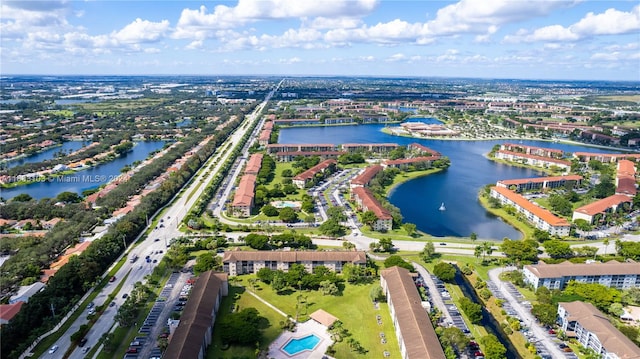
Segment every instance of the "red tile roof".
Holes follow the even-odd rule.
[[[417,143],[413,143],[406,146],[411,150],[420,151],[425,153],[429,153],[435,156],[437,156],[441,155],[439,152],[429,148],[421,144]]]
[[[510,155],[517,157],[525,158],[534,159],[538,160],[542,162],[547,162],[569,166],[571,165],[571,162],[566,160],[562,160],[554,158],[542,156],[532,155],[524,153],[504,150],[500,150],[496,152],[507,154]]]
[[[568,221],[562,218],[556,216],[552,213],[546,209],[542,208],[531,202],[522,196],[506,188],[502,187],[497,187],[495,186],[490,188],[501,194],[512,201],[517,205],[523,208],[529,212],[533,214],[544,221],[550,225],[555,227],[562,226],[568,226],[570,225]]]
[[[237,189],[235,193],[232,205],[235,206],[251,206],[253,202],[255,185],[256,180],[256,176],[252,174],[245,174],[241,179]]]
[[[251,155],[251,156],[245,168],[245,173],[248,174],[256,174],[260,171],[261,165],[263,158],[263,154],[259,153],[258,153]]]
[[[608,209],[614,206],[620,205],[621,203],[628,202],[632,202],[632,199],[626,195],[616,194],[617,195],[610,196],[578,208],[574,211],[592,216],[599,213],[604,213]]]
[[[379,165],[374,165],[366,168],[362,173],[351,180],[351,184],[366,186],[375,176],[377,174],[383,170],[383,167]]]
[[[374,196],[372,192],[368,189],[363,187],[357,187],[352,190],[352,194],[356,195],[362,202],[363,207],[366,207],[366,209],[374,212],[377,218],[383,220],[387,220],[392,219],[390,212],[386,210]]]
[[[295,180],[307,180],[311,179],[316,175],[314,174],[319,173],[323,171],[331,165],[333,164],[337,164],[337,161],[334,159],[328,159],[324,161],[299,174],[292,179]]]
[[[19,312],[21,308],[24,303],[23,301],[20,301],[13,304],[4,304],[0,305],[0,322],[9,321]]]
[[[504,180],[498,181],[502,184],[506,185],[506,186],[530,183],[556,182],[561,181],[581,181],[584,177],[577,175],[568,175],[564,176],[554,176],[533,178],[513,179],[508,180]]]

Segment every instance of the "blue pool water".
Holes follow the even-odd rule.
[[[313,334],[312,334],[302,338],[294,338],[290,339],[287,343],[282,349],[285,353],[291,356],[299,353],[306,350],[313,350],[320,341],[319,337]]]

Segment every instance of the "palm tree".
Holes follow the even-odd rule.
[[[609,244],[609,240],[608,238],[604,238],[603,241],[604,249],[604,253],[605,257],[607,253],[607,248]]]

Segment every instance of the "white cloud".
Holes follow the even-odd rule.
[[[583,18],[576,23],[567,27],[560,25],[552,25],[536,29],[532,32],[522,29],[514,35],[505,36],[505,42],[515,42],[556,41],[561,42],[570,41],[574,41],[594,36],[603,35],[612,35],[625,34],[640,31],[640,5],[636,5],[631,11],[627,12],[617,10],[611,8],[600,14],[589,13]]]
[[[316,17],[305,26],[316,29],[346,29],[358,27],[362,24],[362,20],[358,18],[348,17],[339,17],[335,18],[321,17]]]
[[[556,0],[524,1],[504,0],[462,0],[457,3],[446,6],[438,11],[435,19],[427,23],[428,31],[433,34],[441,35],[463,33],[477,33],[494,31],[501,25],[547,15],[557,9],[574,5],[576,1]]]
[[[213,12],[209,13],[206,7],[202,5],[198,10],[187,9],[183,10],[177,24],[174,38],[193,38],[200,39],[211,37],[214,31],[220,29],[230,29],[240,27],[252,22],[269,19],[305,18],[325,18],[325,20],[318,20],[317,27],[328,23],[326,19],[334,19],[343,18],[342,25],[353,26],[355,20],[346,21],[345,18],[354,18],[368,14],[377,7],[378,0],[322,0],[318,1],[282,0],[239,0],[235,7],[229,7],[225,5],[219,5],[214,8]]]
[[[163,20],[160,22],[152,22],[138,18],[135,21],[127,25],[118,32],[114,32],[111,36],[116,40],[121,43],[129,44],[134,43],[154,42],[157,41],[163,37],[169,28],[169,20]]]

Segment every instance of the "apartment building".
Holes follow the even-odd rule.
[[[529,201],[522,196],[506,188],[495,186],[490,189],[490,196],[499,200],[502,205],[511,205],[519,212],[523,214],[527,220],[533,224],[538,229],[549,232],[552,235],[556,235],[561,237],[570,235],[570,225],[568,221],[553,214],[549,211]]]
[[[446,359],[445,355],[426,310],[421,305],[421,299],[410,272],[406,269],[395,266],[380,271],[380,283],[386,297],[400,349],[402,359]]]
[[[565,187],[568,183],[572,184],[572,188],[576,188],[579,187],[584,177],[577,175],[567,175],[565,176],[554,176],[534,178],[529,178],[505,180],[501,180],[496,183],[496,186],[510,189],[516,192],[551,189]]]
[[[321,174],[324,178],[326,172],[330,173],[334,172],[338,162],[334,159],[328,159],[295,176],[291,182],[299,188],[306,188],[307,184],[311,182],[317,174]]]
[[[535,291],[540,287],[544,286],[550,289],[563,289],[569,281],[576,281],[582,283],[595,283],[618,289],[628,289],[634,287],[640,287],[640,264],[634,261],[620,262],[614,260],[604,263],[597,262],[593,263],[572,263],[568,261],[557,264],[547,264],[543,262],[533,265],[526,265],[523,269],[523,274],[525,283],[532,285]]]
[[[222,260],[224,272],[233,276],[243,274],[254,274],[264,267],[273,270],[281,270],[287,272],[292,264],[300,264],[304,266],[307,272],[311,273],[313,269],[319,266],[323,266],[335,272],[341,272],[344,265],[348,263],[356,265],[365,266],[367,260],[365,252],[361,251],[226,251]]]
[[[371,211],[377,216],[377,220],[373,226],[373,229],[377,231],[388,231],[392,229],[393,219],[389,211],[384,208],[369,189],[362,187],[356,187],[351,190],[352,197],[356,204],[357,208],[363,212]]]
[[[572,302],[562,302],[558,303],[558,320],[563,331],[570,337],[574,337],[582,346],[593,350],[596,355],[600,355],[604,359],[615,359],[640,358],[640,348],[614,326],[603,313],[590,303],[578,301]]]
[[[364,169],[360,174],[351,180],[350,185],[351,188],[362,187],[368,186],[373,178],[380,172],[385,169],[380,165],[372,165],[374,166],[369,166]]]

